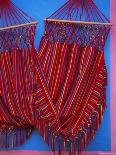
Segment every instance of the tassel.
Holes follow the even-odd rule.
[[[50,145],[50,131],[48,131],[47,134],[47,141],[49,147]]]
[[[0,134],[0,149],[2,146],[2,140],[1,131]]]
[[[90,140],[90,124],[87,132],[87,146],[89,144]]]
[[[64,155],[66,155],[66,141],[64,139]]]
[[[83,145],[83,139],[81,135],[80,144],[80,153],[82,151]]]
[[[20,145],[22,145],[22,138],[21,131],[19,131],[20,133]]]
[[[46,127],[45,125],[43,129],[44,133],[44,143],[48,142],[47,141],[47,136],[46,131],[47,133],[46,128]]]
[[[76,139],[77,138],[73,137],[73,155],[77,154],[76,153]]]
[[[14,133],[12,133],[12,148],[14,148]]]
[[[10,135],[8,133],[7,138],[7,142],[8,140],[7,146],[9,149],[10,145]]]
[[[100,125],[99,121],[100,123],[99,119],[100,121],[100,117],[98,113],[97,116],[97,128],[99,128],[99,123]]]
[[[62,155],[62,139],[60,139],[59,150],[59,155]]]
[[[80,144],[80,152],[82,152],[83,144],[83,137],[81,135]]]
[[[2,136],[2,148],[4,148],[4,133]]]
[[[100,125],[102,118],[102,105],[99,104],[99,120],[98,124]]]
[[[84,133],[84,149],[86,146],[86,136],[87,138],[85,131]]]
[[[80,142],[78,138],[78,155],[80,154]]]
[[[32,131],[31,127],[30,130],[28,127],[26,130],[26,139],[28,139]],[[25,136],[24,135],[24,137],[25,137]]]
[[[103,112],[103,108],[101,104],[100,109],[100,123],[101,123]]]
[[[53,140],[53,151],[55,155],[56,145],[56,137],[54,135]]]
[[[73,155],[73,145],[71,141],[70,147],[70,151],[69,155]]]
[[[22,145],[24,142],[24,130],[22,131],[20,131],[20,144]]]
[[[17,130],[16,132],[16,148],[18,146],[18,142],[19,138],[18,139],[19,135]]]
[[[42,128],[42,121],[41,116],[38,121],[38,127],[40,135],[42,135],[43,130],[42,132],[43,129]]]
[[[8,148],[8,136],[6,132],[5,137],[5,147]]]

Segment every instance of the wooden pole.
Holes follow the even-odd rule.
[[[16,25],[6,27],[0,28],[0,31],[11,29],[20,27],[27,26],[31,25],[38,24],[38,22],[32,22],[28,23]]]
[[[83,21],[79,21],[65,20],[51,19],[44,19],[44,21],[51,22],[57,22],[61,23],[59,22],[64,23],[69,23],[80,24],[84,24],[87,25],[85,24],[90,25],[101,25],[112,26],[112,24],[110,23],[94,22],[89,22]]]

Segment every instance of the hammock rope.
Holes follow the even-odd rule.
[[[43,137],[46,133],[49,140],[51,138],[51,146],[54,152],[55,150],[57,141],[59,144],[59,154],[62,155],[66,151],[68,151],[70,155],[75,155],[77,150],[78,154],[88,145],[90,141],[94,136],[101,122],[106,105],[106,96],[107,74],[104,57],[104,48],[105,44],[111,25],[109,20],[105,16],[97,7],[92,0],[68,0],[65,4],[49,17],[45,21],[45,31],[40,42],[38,51],[36,55],[37,60],[35,59],[37,69],[39,61],[44,75],[46,79],[46,84],[54,106],[56,110],[57,118],[59,123],[56,126],[56,122],[52,121],[55,118],[51,118],[47,123],[41,117],[41,123],[44,122],[44,125],[48,127],[47,129],[42,128],[41,124],[41,133],[43,129]],[[48,122],[54,126],[49,129]],[[47,117],[48,113],[44,113],[44,117]],[[49,111],[50,115],[52,113]],[[70,148],[70,150],[66,148]]]

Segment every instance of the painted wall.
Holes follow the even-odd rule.
[[[27,0],[29,1],[25,0],[21,1],[22,0],[13,0],[17,6],[18,6],[26,12],[36,20],[39,21],[39,24],[36,31],[35,42],[35,46],[38,47],[39,42],[42,35],[44,31],[44,26],[43,19],[47,17],[63,4],[67,1],[65,0],[61,0],[63,1],[58,0],[52,1],[54,0]],[[106,46],[105,49],[105,56],[106,64],[108,72],[108,77],[107,96],[107,110],[105,111],[102,123],[94,139],[87,148],[86,150],[93,151],[110,151],[111,149],[111,145],[110,126],[110,35],[107,40]],[[48,151],[50,150],[48,146],[45,144],[44,144],[43,140],[38,134],[36,130],[35,130],[28,141],[22,146],[15,149],[18,150],[35,150]],[[110,17],[110,0],[100,1],[102,0],[94,0],[94,1],[98,6],[105,14],[109,19]]]

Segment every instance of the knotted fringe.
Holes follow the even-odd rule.
[[[20,129],[22,130],[16,129],[16,130],[9,133],[8,133],[4,131],[0,132],[0,148],[5,149],[17,147],[24,144],[26,140],[30,137],[31,134],[33,129],[32,128],[29,128],[25,129]]]
[[[62,138],[62,136],[55,136],[47,127],[44,123],[44,120],[41,118],[38,119],[38,125],[37,129],[38,129],[40,135],[44,138],[44,142],[48,144],[51,148],[55,155],[57,151],[58,152],[59,155],[68,155],[66,154],[73,155],[80,155],[81,153],[84,149],[90,142],[94,137],[96,132],[100,125],[102,120],[103,113],[105,109],[106,108],[101,105],[99,111],[96,116],[92,116],[94,117],[90,119],[92,120],[91,124],[89,124],[88,128],[85,129],[80,131],[75,137],[74,135],[70,136],[67,140],[67,136],[66,138]],[[57,146],[58,146],[58,150],[57,150]]]

